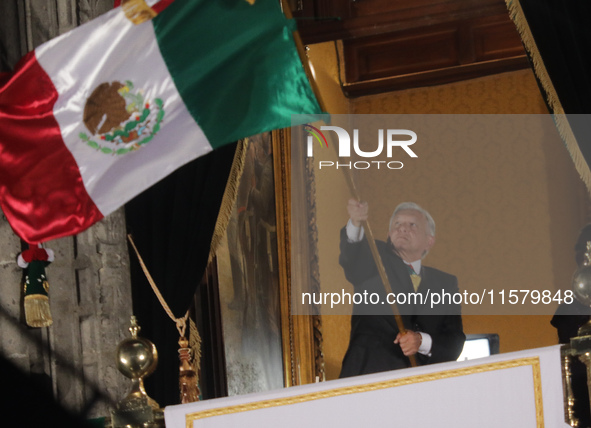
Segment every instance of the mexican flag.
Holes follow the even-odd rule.
[[[251,135],[291,125],[291,114],[321,113],[307,80],[292,38],[293,23],[285,20],[277,0],[258,0],[252,5],[243,0],[176,0],[155,18],[138,25],[131,23],[119,7],[37,48],[22,59],[13,73],[0,77],[0,205],[15,232],[28,243],[35,243],[79,233],[104,217],[182,165],[223,145]]]

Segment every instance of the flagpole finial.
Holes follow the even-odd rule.
[[[143,23],[153,18],[158,15],[151,7],[146,4],[145,0],[121,0],[121,5],[122,9],[126,16],[130,21],[136,25]]]

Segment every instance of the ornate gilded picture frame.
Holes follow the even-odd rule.
[[[316,244],[314,196],[314,183],[311,165],[292,162],[291,129],[274,131],[275,163],[275,181],[276,207],[278,223],[282,226],[278,231],[278,244],[280,266],[281,306],[285,379],[286,386],[305,384],[324,380],[324,364],[322,352],[322,332],[320,315],[292,315],[292,283],[293,277],[305,279],[319,285],[318,258]],[[299,222],[293,224],[291,207],[293,202],[306,205],[309,220],[303,225]],[[292,235],[297,233],[298,239],[307,242],[305,254],[298,254],[296,258],[292,253]],[[295,268],[297,275],[293,275]],[[300,260],[306,261],[303,265]]]
[[[279,130],[252,137],[246,141],[244,163],[235,203],[225,236],[216,255],[220,310],[228,394],[236,395],[314,382],[319,378],[321,334],[318,317],[291,315],[291,154],[289,130]]]

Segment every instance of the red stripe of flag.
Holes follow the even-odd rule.
[[[174,0],[160,0],[160,1],[152,6],[151,9],[157,14],[161,13],[164,9],[170,5]],[[120,6],[121,4],[121,0],[115,0],[114,2],[114,6],[112,7],[116,8]]]
[[[170,5],[174,0],[160,0],[160,1],[152,6],[152,10],[158,14],[160,13]]]
[[[53,106],[59,96],[50,78],[36,60],[34,52],[30,52],[19,63],[10,78],[0,80],[0,204],[12,227],[23,240],[32,243],[53,239],[78,233],[103,218],[85,189],[76,161],[63,142],[59,126],[53,115]]]

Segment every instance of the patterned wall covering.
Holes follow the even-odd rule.
[[[353,99],[351,103],[351,113],[385,113],[392,114],[396,113],[417,114],[421,113],[434,114],[541,114],[547,113],[532,73],[529,69],[510,73],[505,73],[458,83],[426,88],[421,88]]]

